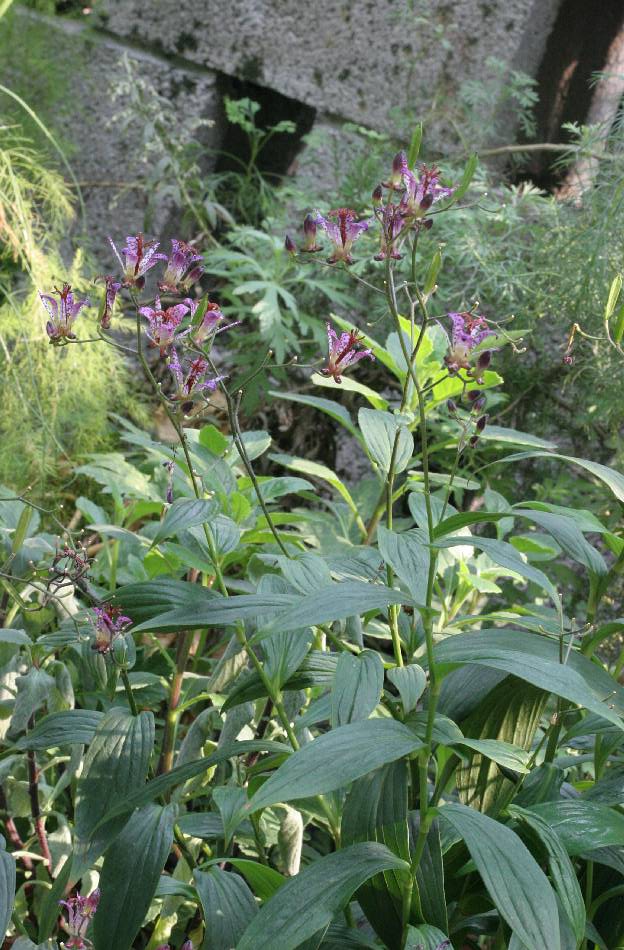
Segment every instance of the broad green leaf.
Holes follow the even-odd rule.
[[[411,602],[410,598],[402,593],[379,584],[364,583],[355,581],[348,581],[320,587],[313,593],[297,598],[291,608],[279,613],[264,629],[266,633],[297,629],[343,619],[355,615],[359,615],[372,610],[379,611],[392,604],[403,604]]]
[[[221,600],[221,595],[210,591],[198,584],[163,577],[156,580],[133,584],[122,587],[116,592],[113,603],[120,606],[124,614],[129,615],[136,626],[169,611],[182,608],[205,607],[206,601],[210,599]]]
[[[399,578],[405,585],[417,603],[425,603],[426,593],[430,554],[425,534],[422,530],[418,528],[399,533],[389,530],[380,524],[377,530],[378,548],[384,560],[394,571]]]
[[[439,823],[437,819],[430,824],[421,858],[416,873],[416,883],[421,910],[424,917],[442,930],[448,931],[448,917],[447,904],[445,896],[445,880]],[[420,819],[419,813],[411,812],[409,817],[410,829],[410,839],[413,848],[417,839]]]
[[[372,719],[353,723],[335,729],[315,739],[290,756],[253,796],[247,808],[251,812],[277,803],[326,793],[344,787],[356,779],[387,763],[408,755],[422,747],[423,743],[404,724],[388,719]]]
[[[527,765],[530,759],[530,753],[515,745],[499,739],[464,739],[454,745],[474,751],[496,763],[516,772],[525,773],[529,772]]]
[[[561,945],[556,900],[548,879],[519,837],[506,826],[479,812],[459,804],[446,804],[439,813],[463,839],[491,898],[501,915],[529,950],[543,950]]]
[[[525,445],[537,448],[556,450],[558,446],[552,442],[529,433],[522,432],[511,428],[488,424],[479,436],[483,440]]]
[[[74,709],[53,713],[40,720],[35,727],[19,740],[15,745],[21,749],[39,750],[65,746],[73,743],[86,744],[90,743],[104,715],[101,711],[84,709]]]
[[[544,458],[560,460],[582,468],[606,484],[618,500],[624,503],[624,475],[617,471],[600,463],[576,457],[570,457],[556,453],[540,452],[525,452],[514,454],[498,461],[508,463],[528,458]]]
[[[16,884],[16,866],[15,859],[5,849],[5,844],[4,840],[0,835],[0,938],[3,938],[9,926],[14,904]]]
[[[33,641],[29,635],[24,630],[4,628],[0,630],[0,643],[12,644],[20,646],[32,646]]]
[[[395,667],[387,671],[388,678],[399,692],[405,715],[411,712],[416,706],[426,687],[427,679],[425,671],[418,664],[412,664],[402,667]]]
[[[263,640],[264,662],[264,670],[275,690],[280,690],[299,667],[309,650],[312,640],[312,632],[308,630],[300,630],[288,633],[279,633]]]
[[[271,867],[249,859],[228,857],[227,861],[245,877],[249,886],[262,901],[268,900],[287,880],[284,876]]]
[[[407,938],[404,946],[404,950],[450,950],[451,946],[450,941],[443,932],[433,925],[427,924],[423,924],[416,927],[412,926],[408,927],[407,934]]]
[[[187,528],[209,522],[214,519],[218,512],[218,504],[215,500],[197,499],[178,499],[172,503],[166,511],[163,519],[152,541],[152,547],[165,540],[177,535]]]
[[[201,950],[229,950],[236,947],[247,926],[257,913],[257,905],[252,893],[242,877],[235,873],[212,867],[208,872],[194,871],[195,885],[201,901],[205,923],[205,934]]]
[[[206,772],[213,766],[239,755],[263,751],[279,754],[289,754],[291,748],[283,743],[270,740],[250,740],[227,744],[207,757],[188,762],[152,779],[136,791],[128,793],[119,801],[112,805],[94,829],[97,833],[102,826],[121,816],[125,817],[137,808],[143,806],[189,780]]]
[[[343,498],[353,512],[357,512],[357,507],[348,489],[332,469],[318,462],[300,458],[282,453],[274,453],[269,457],[274,461],[298,473],[321,479],[330,484]]]
[[[573,519],[548,512],[535,511],[530,509],[523,510],[515,507],[512,515],[525,517],[534,522],[547,531],[558,543],[564,552],[596,574],[603,574],[607,573],[607,567],[602,556],[584,537],[582,532]]]
[[[624,729],[621,713],[624,709],[623,691],[606,672],[575,651],[571,652],[567,664],[559,663],[559,644],[547,637],[519,630],[491,629],[453,635],[435,646],[436,663],[441,664],[458,664],[471,663],[485,666],[512,674],[541,689],[562,697],[601,716],[619,728]]]
[[[346,799],[342,813],[341,838],[344,847],[363,841],[376,841],[386,846],[399,858],[409,861],[409,848],[407,814],[408,784],[408,764],[405,758],[388,764],[355,782]],[[358,890],[357,899],[373,928],[386,945],[391,948],[400,948],[403,927],[402,912],[402,892],[406,882],[404,873],[397,870],[390,870],[375,875]]]
[[[74,871],[77,876],[103,852],[123,826],[125,818],[120,818],[100,828],[100,823],[112,804],[120,801],[143,785],[154,744],[154,718],[152,712],[143,712],[135,717],[123,708],[117,707],[111,709],[100,721],[86,755],[82,775],[77,785],[75,812],[75,828],[76,840],[74,858]]]
[[[521,822],[537,840],[548,861],[549,871],[556,892],[573,929],[578,944],[585,934],[586,917],[584,900],[574,867],[562,842],[546,821],[536,814],[513,805],[508,810],[510,815]]]
[[[358,415],[358,422],[369,453],[372,459],[384,473],[388,473],[392,463],[392,470],[396,473],[403,471],[407,466],[414,452],[414,444],[413,437],[405,425],[401,423],[397,417],[388,412],[372,409],[360,408]]]
[[[221,786],[214,789],[212,796],[213,800],[219,811],[222,822],[225,850],[229,847],[230,841],[241,821],[248,798],[246,789],[235,786]]]
[[[302,593],[306,594],[312,592],[318,587],[331,583],[332,579],[330,569],[324,559],[316,554],[308,552],[294,558],[284,558],[280,561],[283,577]]]
[[[379,654],[368,649],[356,656],[346,652],[341,653],[338,659],[331,696],[331,723],[333,728],[368,718],[378,705],[383,688],[384,668]]]
[[[557,801],[531,806],[528,810],[544,820],[556,833],[563,843],[568,853],[572,855],[579,855],[585,851],[613,846],[624,845],[624,814],[601,804],[583,799],[562,799]]]
[[[523,559],[513,545],[503,541],[473,535],[470,540],[471,545],[478,548],[486,553],[490,559],[503,568],[513,571],[522,577],[535,583],[549,594],[560,613],[562,609],[561,600],[555,587],[544,573]],[[464,546],[467,540],[464,536],[445,538],[435,546],[442,547]]]
[[[347,903],[358,887],[375,874],[385,870],[407,870],[410,866],[380,844],[368,842],[356,844],[318,859],[284,884],[277,894],[264,905],[248,927],[237,945],[237,950],[294,950],[315,934],[326,927]]]
[[[33,666],[26,674],[18,676],[16,680],[17,694],[11,718],[11,723],[8,734],[10,737],[19,735],[27,726],[30,719],[47,701],[55,684],[55,680],[44,670]]]
[[[331,684],[333,680],[338,659],[337,655],[319,651],[311,651],[302,662],[298,669],[284,684],[284,688],[288,690],[306,689],[315,686],[325,686]],[[242,674],[235,683],[222,707],[222,712],[242,703],[254,700],[267,695],[265,685],[255,669]],[[273,637],[264,641],[269,645]],[[278,633],[276,640],[281,637]]]
[[[624,803],[624,769],[612,767],[608,769],[602,778],[596,782],[583,793],[583,799],[587,801],[592,801],[604,805],[620,805]]]
[[[162,807],[151,803],[133,815],[106,853],[100,875],[101,897],[97,913],[94,917],[94,934],[97,950],[131,950],[135,938],[144,920],[157,888],[160,876],[170,851],[173,839],[173,828],[175,820],[175,805]]]
[[[353,422],[347,409],[342,405],[335,401],[323,398],[300,393],[269,391],[269,395],[277,398],[284,399],[301,404],[305,405],[323,412],[346,429],[350,435],[360,440],[360,434]]]
[[[326,377],[314,372],[311,378],[311,382],[315,385],[322,386],[331,390],[355,392],[361,395],[376,409],[383,410],[387,410],[389,405],[388,401],[369,387],[359,382],[351,376],[343,376],[339,384],[331,377]]]

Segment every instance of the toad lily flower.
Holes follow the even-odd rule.
[[[314,216],[310,214],[307,214],[304,220],[303,228],[304,236],[304,243],[301,250],[306,253],[314,253],[319,251],[323,248],[316,242],[317,228],[317,222]]]
[[[200,278],[204,268],[198,264],[203,261],[202,255],[196,253],[196,249],[187,243],[173,238],[171,242],[172,248],[167,263],[166,269],[162,281],[158,284],[160,291],[176,292],[180,284],[187,289]]]
[[[177,329],[185,315],[189,312],[189,301],[164,309],[162,308],[160,298],[156,296],[154,308],[142,307],[138,312],[148,320],[149,326],[147,336],[152,346],[159,346],[160,356],[164,356],[175,340],[188,333],[188,329],[176,335]]]
[[[111,275],[101,275],[95,280],[102,280],[105,284],[104,292],[98,318],[101,329],[109,329],[111,325],[113,307],[117,294],[121,288],[122,284]]]
[[[374,359],[371,349],[357,349],[358,345],[361,341],[357,331],[344,332],[338,337],[331,325],[327,322],[327,330],[329,350],[327,366],[320,371],[322,375],[333,378],[337,384],[341,384],[341,376],[349,367],[366,357]]]
[[[323,229],[334,245],[334,250],[327,262],[333,264],[342,261],[346,264],[354,263],[351,254],[352,246],[355,240],[370,227],[372,220],[358,221],[356,212],[345,208],[341,208],[334,211],[330,211],[326,218],[317,211],[314,217],[314,222]],[[336,218],[338,223],[328,220],[331,218]]]
[[[381,216],[381,249],[374,259],[378,261],[382,261],[389,257],[398,260],[402,259],[402,254],[398,252],[396,244],[404,224],[404,220],[400,210],[399,206],[389,203],[383,209]]]
[[[406,190],[400,206],[405,217],[415,219],[422,218],[434,203],[453,194],[455,188],[448,188],[439,184],[440,172],[436,166],[429,168],[423,164],[420,175],[418,176],[406,168],[403,175]]]
[[[383,182],[384,187],[393,190],[401,190],[405,181],[405,176],[410,175],[407,157],[405,151],[401,150],[393,158],[391,175],[388,181]]]
[[[92,648],[99,653],[104,654],[109,652],[113,642],[132,622],[130,618],[121,614],[120,608],[108,604],[103,607],[98,607],[94,608],[96,638]]]
[[[70,939],[62,945],[68,950],[89,950],[92,946],[91,942],[86,939],[86,933],[90,922],[97,910],[100,898],[100,891],[98,887],[87,898],[77,895],[67,900],[62,900],[58,902],[68,910],[68,920],[67,925]]]
[[[455,374],[461,369],[471,369],[470,354],[474,348],[493,332],[488,328],[486,320],[480,315],[467,312],[452,312],[448,314],[452,324],[451,345],[448,353],[445,357],[446,366],[451,374]]]
[[[185,375],[176,351],[173,347],[169,360],[169,366],[176,384],[176,393],[173,398],[180,401],[183,413],[189,412],[193,405],[193,397],[198,394],[207,390],[211,392],[215,391],[219,383],[227,377],[219,376],[206,380],[206,375],[210,369],[210,365],[207,360],[200,356],[195,358],[191,361]]]
[[[197,326],[192,328],[192,338],[195,343],[200,346],[216,331],[219,324],[225,317],[217,303],[207,300],[205,310],[201,319]],[[183,303],[188,305],[192,317],[194,317],[200,303],[199,301],[186,298]]]
[[[75,302],[71,286],[65,282],[60,290],[54,289],[59,298],[57,301],[53,295],[39,293],[40,298],[48,314],[49,318],[46,324],[46,332],[49,338],[49,342],[57,345],[76,338],[72,328],[81,308],[85,306],[91,306],[87,299]]]
[[[125,260],[123,261],[114,243],[110,237],[108,239],[114,253],[118,260],[123,271],[123,286],[141,289],[145,283],[145,274],[161,260],[167,260],[167,255],[157,252],[160,242],[144,240],[143,234],[126,237],[126,243],[122,251]]]

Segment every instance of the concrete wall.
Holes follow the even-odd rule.
[[[18,7],[12,22],[17,37],[9,70],[18,74],[22,67],[19,48],[34,31],[45,31],[47,54],[57,70],[67,73],[67,91],[60,106],[69,139],[75,144],[72,160],[83,186],[91,229],[98,238],[111,231],[128,233],[142,226],[148,195],[140,189],[121,190],[114,182],[135,181],[144,175],[145,139],[140,122],[122,127],[116,118],[125,103],[113,100],[113,89],[123,72],[123,59],[127,56],[160,93],[173,102],[180,115],[195,115],[216,120],[213,129],[205,134],[208,145],[219,148],[224,124],[215,83],[219,74],[249,81],[315,108],[317,127],[336,129],[341,120],[351,120],[385,133],[403,134],[427,114],[432,104],[452,103],[462,81],[490,79],[486,62],[492,55],[514,67],[535,75],[560,0],[251,0],[147,0],[98,0],[93,14],[81,22],[44,18]],[[427,143],[445,147],[443,130],[431,122],[427,130]],[[171,209],[165,200],[150,230],[162,230]],[[506,126],[513,135],[514,112],[505,115]]]

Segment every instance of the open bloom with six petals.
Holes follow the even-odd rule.
[[[418,176],[406,167],[403,174],[403,178],[406,189],[400,204],[401,210],[405,217],[420,218],[424,216],[433,204],[446,197],[450,197],[455,192],[453,188],[445,187],[440,184],[440,171],[436,166],[429,167],[423,165]]]
[[[126,236],[126,243],[122,250],[123,260],[110,236],[108,239],[113,251],[119,262],[123,272],[123,286],[141,289],[145,282],[145,274],[161,260],[167,260],[167,255],[158,252],[159,242],[153,241],[146,241],[141,233],[136,236]]]
[[[485,319],[481,315],[469,312],[452,312],[448,314],[452,324],[451,342],[448,354],[445,357],[445,363],[451,373],[456,373],[461,369],[469,369],[471,365],[471,351],[493,332],[489,328]]]
[[[176,333],[181,322],[190,309],[187,303],[181,303],[168,308],[163,308],[159,297],[155,297],[154,308],[148,307],[141,307],[138,312],[148,320],[149,328],[147,335],[148,339],[153,346],[159,346],[160,355],[164,356],[175,340],[188,333],[188,329],[180,333]]]
[[[166,269],[162,279],[158,285],[161,291],[177,292],[180,284],[187,288],[197,281],[203,272],[203,266],[199,265],[203,260],[202,255],[197,253],[193,246],[183,241],[173,238],[171,242],[172,248],[167,263]]]
[[[130,618],[121,614],[120,608],[108,604],[103,607],[98,607],[94,608],[96,637],[93,649],[102,654],[109,652],[114,639],[133,623]]]
[[[322,375],[332,377],[336,383],[340,383],[342,374],[351,366],[366,357],[374,359],[371,349],[358,349],[361,339],[356,330],[342,333],[339,337],[329,323],[327,323],[327,331],[329,348],[327,365],[321,371]]]
[[[195,343],[200,346],[216,331],[224,316],[218,304],[207,300],[206,307],[204,313],[198,325],[192,328],[192,338]],[[192,317],[194,317],[200,302],[187,297],[183,302],[188,306]]]
[[[76,339],[73,329],[73,325],[82,307],[91,305],[88,300],[76,301],[70,285],[64,282],[61,290],[55,289],[54,293],[58,295],[58,299],[50,294],[39,294],[40,298],[48,314],[49,319],[46,324],[46,332],[49,338],[49,342],[53,344],[60,344],[64,341]]]
[[[191,360],[186,371],[182,367],[175,348],[172,348],[169,360],[169,366],[176,385],[176,393],[174,398],[181,401],[181,406],[184,412],[188,412],[192,408],[194,396],[207,390],[211,392],[215,391],[219,382],[223,380],[226,376],[218,376],[209,379],[205,378],[210,370],[210,364],[205,358],[198,356]]]
[[[316,211],[314,218],[314,223],[323,229],[335,247],[328,263],[336,263],[342,261],[347,264],[353,263],[351,252],[354,241],[369,228],[374,220],[357,221],[357,213],[347,208],[341,208],[334,211],[330,211],[326,217]],[[312,251],[314,248],[305,248]],[[334,222],[331,218],[337,218]]]

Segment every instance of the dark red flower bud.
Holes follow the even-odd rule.
[[[482,394],[479,390],[471,390],[466,394],[469,401],[474,403],[478,399],[480,398]]]
[[[432,206],[433,202],[433,196],[431,192],[429,192],[424,195],[419,204],[420,209],[426,211]]]
[[[470,438],[469,443],[470,447],[473,448],[478,444],[479,439],[477,435],[474,435]]]
[[[312,214],[308,213],[305,217],[303,225],[303,230],[306,237],[311,237],[315,236],[317,231],[317,227],[316,222]]]
[[[490,364],[492,355],[491,351],[487,350],[479,355],[477,362],[477,369],[480,370],[486,369]]]
[[[482,432],[485,427],[489,417],[486,413],[477,420],[476,424],[476,428],[478,432]]]
[[[457,411],[457,406],[455,402],[451,399],[447,399],[447,409],[450,415],[455,415]]]
[[[428,218],[421,223],[421,225],[424,229],[429,230],[433,227],[433,222],[432,218]]]
[[[284,247],[287,252],[293,255],[297,254],[297,249],[295,243],[288,234],[285,237]]]
[[[401,150],[394,156],[392,164],[392,171],[395,173],[401,173],[406,168],[407,164],[407,157],[405,151]]]
[[[484,395],[482,395],[474,401],[472,409],[473,412],[478,413],[482,412],[486,404],[486,399]]]
[[[380,183],[374,190],[372,194],[372,202],[374,206],[380,205],[382,201],[383,195],[382,185]]]

